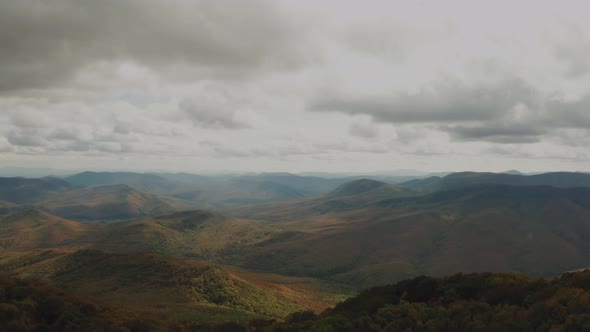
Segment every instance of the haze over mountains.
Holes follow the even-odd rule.
[[[182,0],[0,0],[0,332],[153,332],[301,332],[459,332],[468,331],[569,332],[590,330],[590,233],[590,1],[500,1]]]
[[[290,313],[303,310],[321,311],[359,290],[423,275],[444,277],[459,272],[518,272],[537,277],[552,277],[587,266],[590,261],[590,174],[557,172],[534,175],[465,172],[417,178],[402,182],[377,176],[373,178],[303,176],[285,173],[268,173],[227,177],[184,174],[107,173],[84,172],[62,178],[0,178],[0,195],[2,202],[0,221],[0,272],[16,277],[47,282],[68,292],[83,294],[112,307],[132,306],[139,310],[154,310],[170,316],[173,309],[194,323],[203,322],[204,312],[217,315],[219,323],[234,319],[245,322],[256,317],[284,317]],[[140,297],[132,295],[147,287],[151,290]]]
[[[588,260],[589,204],[590,188],[559,189],[548,187],[524,187],[494,186],[458,189],[416,198],[392,198],[356,207],[336,204],[332,212],[317,208],[330,202],[318,202],[311,206],[300,203],[291,212],[291,220],[301,220],[301,223],[285,222],[299,232],[281,242],[262,245],[254,263],[259,268],[267,268],[270,260],[286,273],[305,273],[330,277],[340,281],[369,286],[416,275],[445,275],[460,271],[518,271],[533,275],[553,275],[585,265]],[[264,218],[270,220],[287,220],[284,206],[264,206],[257,210],[249,209],[243,216],[250,218]],[[298,229],[302,223],[306,226]]]
[[[283,173],[234,176],[209,176],[180,174],[107,173],[85,172],[61,178],[0,178],[1,211],[0,222],[0,272],[16,277],[45,282],[71,293],[90,297],[108,306],[132,306],[172,317],[170,312],[159,307],[165,303],[175,308],[175,317],[201,323],[207,312],[218,316],[218,324],[235,318],[244,322],[257,317],[283,317],[295,311],[310,310],[321,311],[360,289],[387,284],[422,275],[443,277],[460,272],[519,272],[538,277],[552,277],[587,266],[590,261],[590,175],[581,173],[547,173],[535,175],[466,172],[418,178],[403,182],[378,176],[372,178],[307,176]],[[148,292],[139,297],[132,294],[148,288]]]

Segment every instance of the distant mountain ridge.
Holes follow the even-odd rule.
[[[63,179],[74,186],[100,186],[124,184],[147,190],[163,191],[164,190],[172,190],[180,184],[160,177],[159,175],[139,173],[127,172],[84,172],[66,177]]]
[[[268,203],[222,209],[224,213],[206,211],[185,211],[195,207],[181,207],[188,202],[154,194],[126,185],[71,187],[36,202],[62,217],[87,216],[95,209],[112,212],[110,217],[134,220],[110,225],[102,225],[87,246],[108,252],[127,253],[156,252],[198,259],[204,259],[249,269],[299,276],[325,278],[357,286],[370,286],[419,274],[440,275],[462,271],[517,271],[535,275],[550,275],[586,266],[590,256],[590,188],[583,186],[589,175],[578,173],[551,173],[527,176],[504,174],[464,172],[449,175],[437,182],[435,177],[421,180],[440,187],[424,192],[370,179],[361,179],[341,184],[328,193]],[[234,199],[250,196],[252,202],[262,199],[266,182],[239,178],[231,181],[248,183]],[[230,197],[224,192],[206,192],[209,197],[220,194],[226,203]],[[273,182],[267,187],[281,189],[283,185]],[[289,175],[272,174],[280,178],[294,179]],[[80,243],[74,241],[63,245],[69,248]],[[249,196],[246,188],[256,188]]]
[[[561,172],[527,175],[511,171],[502,173],[461,172],[396,184],[371,178],[326,179],[283,173],[267,173],[205,179],[192,174],[84,173],[72,176],[71,182],[54,178],[0,178],[0,273],[27,280],[15,281],[0,276],[0,322],[7,314],[25,325],[37,319],[41,306],[59,309],[59,303],[77,304],[59,297],[65,294],[77,294],[123,310],[116,315],[135,315],[136,324],[120,330],[151,330],[137,321],[153,315],[184,324],[175,330],[204,330],[207,323],[223,318],[230,322],[224,330],[235,330],[240,322],[255,319],[247,329],[312,330],[378,327],[387,330],[443,330],[456,323],[467,330],[495,326],[530,326],[543,331],[549,322],[583,332],[589,306],[590,272],[584,271],[549,281],[529,278],[513,272],[524,273],[532,277],[555,277],[590,265],[590,174]],[[38,280],[64,289],[63,293],[53,293],[51,300],[38,296],[25,287],[30,280]],[[397,284],[370,290],[319,315],[304,310],[321,311],[355,290],[403,281]],[[81,301],[75,317],[99,309]]]
[[[72,186],[95,186],[125,184],[152,192],[195,202],[204,208],[219,209],[257,204],[268,203],[314,196],[325,194],[334,190],[339,186],[352,181],[365,179],[361,176],[339,177],[326,177],[303,175],[288,173],[265,173],[218,176],[205,176],[186,173],[141,173],[119,172],[83,172],[65,178]],[[400,177],[380,175],[369,176],[369,179],[390,183],[397,183],[414,177]]]
[[[30,178],[11,177],[7,178],[0,178],[0,201],[5,201],[18,204],[29,203],[33,201],[42,199],[53,193],[59,192],[63,192],[70,189],[71,185],[67,182],[61,179],[50,177],[28,179]]]
[[[65,218],[84,220],[103,220],[136,218],[154,215],[169,213],[180,210],[189,210],[198,207],[193,203],[144,191],[128,185],[122,184],[104,186],[76,187],[63,180],[55,178],[28,179],[24,178],[0,178],[0,200],[4,202],[0,209],[8,213],[24,209],[28,206],[36,206],[45,208],[55,214]]]
[[[118,185],[75,188],[56,196],[34,203],[48,208],[56,214],[68,218],[82,220],[98,220],[121,219],[137,218],[174,212],[180,210],[189,210],[195,207],[192,203],[173,198],[166,197],[137,189],[128,185]]]
[[[334,190],[328,193],[326,196],[331,197],[341,197],[354,195],[365,194],[370,192],[374,192],[378,190],[383,191],[388,191],[393,194],[398,193],[405,191],[405,189],[399,187],[394,185],[379,181],[370,179],[360,179],[343,184],[338,187]]]
[[[456,189],[469,186],[489,184],[504,185],[527,186],[544,186],[542,185],[557,187],[590,187],[590,174],[584,173],[560,172],[555,172],[532,175],[528,175],[501,173],[461,172],[456,173],[452,173],[444,177],[433,177],[409,181],[398,185],[406,188],[423,192],[430,192],[440,190],[447,190]]]
[[[246,218],[273,221],[280,221],[297,220],[302,217],[317,216],[333,212],[340,212],[348,210],[352,210],[387,199],[416,196],[415,192],[395,185],[375,180],[367,179],[360,179],[343,184],[332,191],[322,195],[280,202],[232,208],[224,210],[230,214]]]
[[[370,286],[423,274],[435,276],[458,272],[513,271],[542,276],[549,276],[587,265],[590,258],[590,187],[561,188],[545,186],[478,185],[451,190],[445,190],[419,196],[381,197],[377,200],[364,202],[362,193],[349,199],[358,205],[321,205],[309,200],[260,205],[229,211],[237,216],[278,222],[293,231],[288,237],[277,233],[276,238],[259,244],[249,254],[244,264],[257,269],[277,271],[288,274],[319,276],[356,285]]]

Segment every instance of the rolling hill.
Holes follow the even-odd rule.
[[[357,180],[343,185],[325,195],[277,203],[257,205],[227,210],[233,217],[203,210],[176,212],[132,221],[101,225],[83,224],[48,215],[46,211],[23,212],[4,217],[1,230],[6,247],[27,250],[37,247],[94,248],[112,253],[135,254],[153,252],[207,261],[264,272],[301,277],[313,277],[358,287],[373,286],[422,274],[441,276],[456,272],[513,271],[540,276],[549,276],[586,266],[590,258],[590,188],[559,188],[548,186],[477,185],[422,195],[397,186],[372,180]],[[137,190],[127,186],[77,188],[64,192],[60,202],[87,204],[93,201],[96,191],[120,187],[134,194]],[[149,200],[138,200],[152,209],[147,212],[137,209],[134,216],[165,211]],[[21,226],[7,227],[9,220],[21,220]],[[8,239],[19,237],[31,239],[17,244]],[[121,196],[112,194],[112,202],[121,202]],[[46,206],[54,209],[60,205],[52,202]],[[100,204],[101,210],[110,205]],[[113,213],[121,210],[107,209]]]
[[[229,262],[235,257],[239,258],[242,250],[268,238],[278,230],[262,223],[228,217],[209,211],[185,211],[137,221],[110,223],[82,223],[57,217],[44,210],[32,208],[0,218],[0,274],[7,273],[20,278],[46,281],[69,292],[98,299],[109,305],[126,306],[147,303],[186,303],[168,293],[187,295],[187,284],[180,290],[162,289],[146,298],[136,295],[141,293],[140,288],[155,287],[128,280],[136,277],[146,282],[156,278],[165,284],[178,279],[175,271],[191,266],[208,268],[203,284],[207,285],[216,284],[216,278],[227,279],[226,273],[203,263],[181,260],[179,256],[210,261]],[[298,309],[322,310],[344,298],[340,295],[349,291],[338,285],[328,285],[318,280],[307,278],[296,278],[264,273],[260,273],[224,266],[223,271],[231,271],[230,293],[235,291],[236,283],[264,291],[261,293],[244,295],[243,303],[216,303],[209,297],[193,300],[201,304],[215,304],[229,307],[215,314],[222,315],[220,322],[230,317],[253,318],[252,313],[277,317]],[[190,317],[193,307],[183,305],[178,310]],[[196,279],[200,272],[191,270],[187,278]],[[108,285],[102,284],[105,273],[111,278]],[[167,271],[170,275],[157,276],[161,271]],[[258,299],[266,303],[247,304]],[[141,310],[161,310],[152,306]],[[134,264],[141,264],[141,271],[137,271]],[[217,310],[206,309],[209,315]],[[109,252],[97,251],[96,247]],[[97,290],[98,284],[105,287]],[[126,303],[123,299],[136,302]],[[81,248],[87,248],[81,251],[73,251]]]
[[[122,309],[99,305],[93,300],[69,293],[44,283],[0,276],[0,330],[5,331],[129,331],[141,328],[157,331],[171,330],[174,325],[163,319],[156,320],[152,314],[137,311],[131,312]]]
[[[268,238],[273,234],[280,232],[280,228],[265,223],[228,217],[218,213],[202,210],[184,211],[138,220],[108,223],[80,222],[59,217],[39,208],[29,208],[0,218],[0,248],[10,251],[22,251],[49,248],[75,249],[84,248],[94,248],[113,253],[139,253],[154,252],[198,259],[217,260],[223,257],[225,261],[243,249]]]
[[[151,174],[128,172],[91,172],[87,171],[66,177],[63,179],[75,187],[100,186],[125,185],[132,186],[139,189],[150,191],[157,193],[166,194],[177,192],[180,188],[184,187],[182,182],[171,181],[155,174]]]
[[[314,176],[306,176],[289,173],[262,173],[255,175],[247,175],[241,176],[235,179],[244,183],[274,183],[278,185],[286,186],[298,192],[304,196],[312,196],[326,193],[334,189],[338,186],[351,180],[344,178],[326,178]]]
[[[178,198],[202,203],[211,208],[220,208],[232,206],[240,206],[285,200],[304,197],[304,194],[288,186],[267,181],[247,181],[240,179],[233,179],[231,180],[201,185],[195,188],[175,194],[174,197]]]
[[[216,208],[230,206],[238,206],[263,203],[298,198],[321,192],[329,191],[342,181],[310,177],[305,177],[287,173],[266,173],[254,175],[232,176],[202,176],[190,174],[152,174],[125,172],[84,172],[64,178],[68,183],[77,187],[127,185],[158,194],[170,195],[180,199],[196,202],[202,207]]]
[[[341,185],[331,192],[326,195],[326,197],[333,198],[352,196],[356,196],[366,194],[373,196],[396,196],[401,193],[402,194],[407,193],[407,190],[384,182],[370,179],[361,179],[346,183]]]
[[[300,277],[312,277],[350,285],[359,288],[382,284],[422,274],[440,276],[457,272],[512,271],[538,276],[550,276],[585,266],[590,259],[590,187],[563,188],[548,186],[476,184],[421,195],[399,186],[368,179],[362,179],[343,184],[326,194],[281,202],[226,209],[229,216],[204,210],[178,212],[186,202],[149,193],[124,185],[73,188],[67,189],[49,199],[39,202],[49,210],[27,210],[5,217],[0,225],[3,245],[11,250],[28,250],[36,248],[95,248],[109,253],[136,254],[152,252],[207,261],[261,272]],[[96,225],[65,220],[65,216],[93,219],[108,218],[139,218],[133,221]],[[504,175],[528,179],[533,176]],[[51,216],[48,212],[60,213],[61,217]],[[556,174],[536,179],[552,179]]]
[[[261,276],[256,283],[236,272],[228,273],[225,269],[196,261],[188,261],[160,254],[150,253],[126,254],[110,254],[95,250],[39,250],[35,251],[13,253],[5,252],[0,254],[0,272],[16,277],[45,282],[73,294],[78,294],[95,299],[100,304],[130,308],[146,311],[153,310],[176,321],[184,319],[195,322],[216,322],[228,320],[233,317],[242,321],[254,318],[275,318],[284,317],[292,312],[309,308],[300,303],[301,295],[283,295],[285,289],[290,289],[292,293],[301,291],[300,285],[282,285],[283,291],[277,290],[278,284],[270,282],[268,277]],[[308,286],[307,291],[317,291]],[[319,295],[327,292],[318,290]]]
[[[10,178],[2,177],[4,178],[0,178],[0,201],[9,202],[19,204],[29,204],[44,199],[49,196],[69,190],[71,187],[69,183],[63,180],[51,177],[30,179],[14,177]]]
[[[274,325],[274,331],[477,331],[587,331],[590,327],[590,318],[588,314],[590,307],[590,271],[571,273],[553,279],[538,279],[519,274],[500,273],[460,274],[442,278],[419,277],[394,284],[370,289],[337,305],[334,309],[317,316],[310,313],[298,313],[290,316],[287,322]]]
[[[0,215],[5,215],[22,210],[28,208],[27,206],[22,206],[18,204],[13,203],[4,201],[0,201]]]
[[[362,287],[381,284],[422,274],[438,276],[459,272],[514,271],[541,276],[550,276],[587,265],[590,258],[590,188],[558,188],[546,186],[495,186],[477,186],[438,192],[424,196],[383,198],[343,209],[338,207],[319,213],[310,202],[295,202],[249,207],[247,211],[237,210],[236,215],[278,221],[284,232],[273,235],[269,240],[258,243],[244,255],[244,266],[287,274],[321,277]]]
[[[85,224],[75,221],[64,219],[51,214],[46,211],[34,208],[31,208],[0,218],[0,249],[16,251],[31,250],[43,248],[55,248],[60,247],[77,248],[91,245],[95,238],[101,234],[101,228],[96,225]]]
[[[586,331],[590,326],[590,319],[587,313],[590,308],[590,272],[585,270],[550,279],[539,279],[513,273],[503,273],[457,274],[443,278],[419,277],[384,286],[368,289],[357,295],[339,303],[334,308],[318,314],[310,311],[293,312],[284,320],[265,319],[234,309],[217,306],[192,305],[192,316],[177,316],[178,312],[169,315],[166,307],[151,311],[142,306],[122,306],[106,305],[98,300],[80,296],[37,281],[23,280],[0,276],[0,329],[10,331],[188,331],[365,331],[370,332],[395,331]],[[79,256],[101,256],[89,252]],[[142,262],[133,266],[141,269]],[[228,314],[232,315],[228,322]]]
[[[332,191],[323,195],[296,200],[226,209],[225,211],[230,214],[245,218],[270,221],[291,221],[307,219],[332,213],[357,209],[386,199],[415,196],[416,193],[404,188],[399,187],[395,185],[368,179],[360,179],[340,185]]]
[[[288,173],[267,173],[240,175],[206,176],[183,173],[161,173],[155,174],[124,172],[83,172],[64,178],[68,183],[75,187],[94,186],[107,186],[124,184],[155,193],[192,201],[198,203],[200,208],[212,208],[216,209],[257,204],[301,198],[328,193],[341,185],[355,178],[325,178],[313,176],[305,176]]]
[[[226,262],[231,257],[245,248],[266,239],[278,230],[270,226],[254,221],[233,218],[209,211],[196,210],[181,212],[125,223],[120,223],[110,226],[104,237],[98,240],[95,245],[99,249],[110,252],[128,253],[157,252],[199,259],[215,260],[224,257]]]
[[[73,188],[58,195],[53,195],[34,203],[48,209],[53,213],[62,217],[80,220],[105,220],[137,218],[174,212],[181,210],[188,210],[195,207],[193,203],[174,198],[167,197],[143,191],[127,185],[106,186]]]
[[[25,209],[29,206],[36,206],[44,208],[57,215],[68,219],[87,220],[104,220],[138,218],[168,213],[181,210],[188,210],[198,207],[197,203],[144,191],[125,184],[104,186],[75,187],[63,180],[51,177],[36,179],[14,178],[0,178],[0,213],[6,214]]]

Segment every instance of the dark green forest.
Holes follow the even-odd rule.
[[[490,273],[470,274],[459,274],[444,278],[419,277],[386,286],[371,288],[325,312],[317,316],[310,312],[293,314],[287,322],[274,327],[274,331],[453,331],[590,331],[590,271],[563,274],[560,278],[550,279],[533,278],[520,274],[513,273],[495,274]]]
[[[494,274],[490,273],[458,274],[443,278],[419,277],[380,287],[370,288],[318,315],[310,311],[295,312],[283,320],[254,320],[248,323],[226,323],[219,325],[178,325],[144,312],[135,312],[130,308],[110,308],[97,305],[90,300],[70,296],[59,290],[37,283],[10,278],[0,278],[0,326],[3,331],[273,331],[450,331],[590,331],[590,269],[578,272],[568,273],[553,279],[532,278],[521,274],[511,273]]]

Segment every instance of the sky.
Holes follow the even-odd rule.
[[[294,172],[368,172],[408,169],[430,172],[471,170],[478,171],[590,171],[590,22],[588,1],[515,1],[253,0],[8,0],[0,2],[0,167],[106,170],[177,171],[200,173],[289,171]]]

